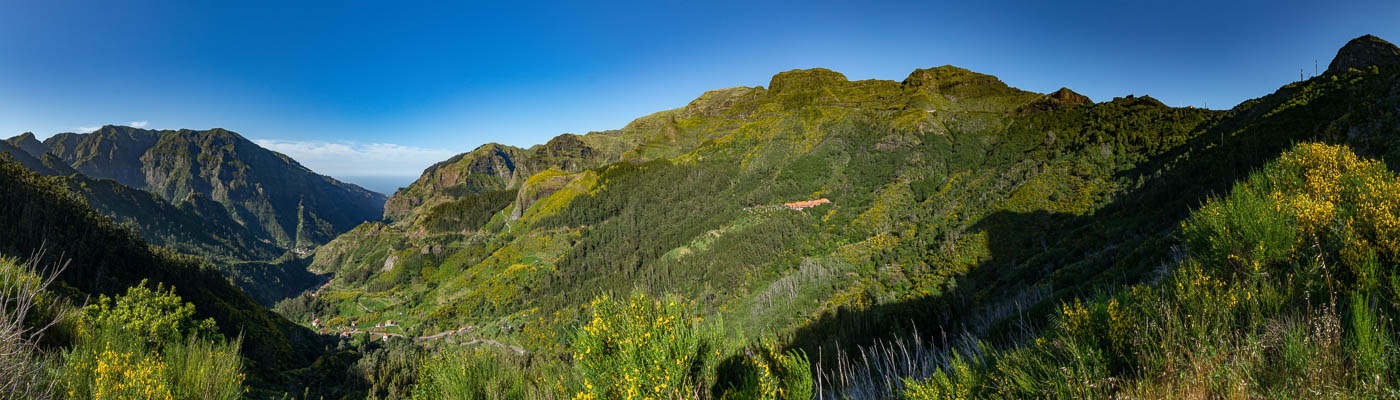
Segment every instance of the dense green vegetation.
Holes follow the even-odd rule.
[[[500,190],[480,194],[466,195],[459,199],[450,201],[433,207],[424,217],[423,226],[430,232],[455,232],[470,231],[478,229],[484,225],[495,215],[515,200],[516,191]]]
[[[1233,188],[1228,195],[1212,199],[1181,224],[1180,234],[1187,252],[1157,284],[1139,284],[1118,292],[1063,304],[1051,329],[1021,348],[961,353],[929,378],[912,380],[906,399],[1067,397],[1071,398],[1126,396],[1136,398],[1275,398],[1314,395],[1330,398],[1387,398],[1399,396],[1395,323],[1392,318],[1400,301],[1400,275],[1382,265],[1395,262],[1400,234],[1396,210],[1398,177],[1378,162],[1359,159],[1346,147],[1304,143]]]
[[[442,370],[524,371],[508,379],[462,378],[458,394],[501,386],[539,399],[584,394],[615,398],[627,385],[598,392],[580,352],[590,350],[576,339],[592,320],[600,294],[637,292],[694,305],[695,317],[724,322],[719,358],[789,364],[784,357],[802,357],[810,364],[814,395],[823,398],[896,397],[909,382],[912,395],[1001,378],[991,372],[1002,359],[1029,363],[1004,387],[986,383],[969,394],[1050,397],[1086,387],[1084,377],[1106,379],[1091,396],[1162,393],[1137,360],[1108,355],[1105,340],[1058,348],[1055,358],[1016,356],[1039,343],[1060,343],[1065,307],[1107,308],[1107,299],[1135,291],[1158,293],[1154,304],[1188,303],[1160,286],[1191,265],[1206,265],[1180,226],[1196,209],[1299,141],[1346,142],[1359,152],[1391,161],[1396,126],[1395,67],[1387,64],[1324,74],[1226,111],[1169,107],[1147,96],[1128,96],[1095,104],[1067,90],[1043,96],[1007,87],[995,78],[948,66],[916,71],[904,82],[851,81],[826,69],[777,74],[768,88],[737,88],[710,92],[685,107],[640,118],[617,136],[640,135],[645,139],[616,156],[595,148],[587,160],[627,160],[603,166],[556,156],[549,169],[512,169],[500,187],[518,194],[491,204],[475,193],[449,193],[444,164],[404,191],[416,193],[417,217],[362,227],[320,249],[312,266],[335,275],[328,288],[286,303],[297,321],[334,320],[333,328],[360,329],[390,318],[411,335],[471,342],[461,361],[430,356],[420,380],[443,381]],[[723,398],[727,386],[760,375],[712,373],[665,381],[668,387],[704,387],[705,397]],[[1091,370],[1049,371],[1065,363],[1065,356],[1108,360]],[[821,198],[831,203],[800,211],[781,208],[782,203]],[[633,367],[615,359],[599,369],[620,374]],[[917,342],[915,357],[882,350]],[[552,389],[531,382],[542,378],[574,386]],[[643,329],[624,336],[667,335],[671,331]],[[482,165],[480,152],[453,159]],[[473,223],[442,227],[456,214]],[[1290,296],[1318,292],[1313,288],[1295,289]],[[857,368],[853,361],[883,359]],[[776,349],[758,357],[763,343]]]

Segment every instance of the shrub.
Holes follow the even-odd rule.
[[[81,315],[82,327],[84,331],[110,326],[144,339],[149,344],[157,345],[172,341],[176,341],[189,335],[197,335],[201,337],[223,339],[214,328],[214,319],[193,320],[195,310],[193,305],[182,301],[180,297],[174,294],[174,287],[166,290],[162,283],[153,291],[147,287],[147,280],[142,280],[140,284],[128,288],[127,293],[114,299],[103,295],[97,303],[83,308]]]
[[[1296,230],[1296,219],[1288,213],[1278,212],[1276,198],[1258,186],[1241,184],[1236,186],[1225,199],[1207,203],[1182,225],[1185,239],[1196,258],[1207,265],[1232,272],[1245,272],[1256,276],[1265,265],[1286,259],[1301,241]]]
[[[583,380],[583,389],[575,399],[661,399],[698,397],[717,356],[718,324],[704,325],[692,307],[674,296],[654,300],[639,291],[626,299],[615,300],[609,296],[600,296],[592,302],[592,316],[578,331],[573,343],[575,365]]]
[[[948,366],[937,371],[932,375],[923,380],[906,379],[903,398],[907,400],[942,400],[965,399],[973,398],[976,389],[980,386],[983,375],[974,370],[974,365],[959,354],[956,354],[948,360]]]
[[[107,399],[141,398],[156,399],[172,399],[173,395],[167,382],[165,364],[158,353],[148,351],[144,342],[138,338],[124,334],[120,329],[110,326],[100,326],[85,332],[82,339],[63,354],[63,368],[59,373],[68,398]]]
[[[61,366],[54,372],[69,398],[106,399],[236,399],[243,395],[244,372],[240,353],[241,338],[226,343],[219,337],[211,341],[200,336],[216,329],[212,320],[196,321],[191,318],[194,307],[160,286],[154,292],[142,285],[129,288],[127,294],[112,299],[104,296],[99,302],[83,308],[79,339],[61,355]]]
[[[742,354],[732,357],[719,365],[715,386],[716,398],[739,400],[805,400],[813,398],[814,388],[810,363],[804,353],[799,351],[779,352],[774,341],[765,340],[756,345],[750,347]]]

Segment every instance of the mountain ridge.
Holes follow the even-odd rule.
[[[71,164],[76,170],[96,178],[108,178],[130,187],[150,191],[175,204],[192,194],[203,195],[223,205],[238,222],[286,247],[308,249],[363,221],[378,219],[385,196],[312,172],[289,157],[261,147],[234,132],[218,128],[207,130],[152,130],[108,125],[88,134],[60,133],[42,142],[47,150]]]

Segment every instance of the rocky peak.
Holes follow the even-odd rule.
[[[1028,112],[1041,111],[1071,107],[1081,105],[1091,104],[1094,102],[1090,98],[1075,92],[1067,88],[1062,87],[1056,91],[1042,96],[1022,107],[1020,112]]]
[[[942,90],[965,85],[988,85],[1006,87],[996,76],[978,73],[962,68],[950,65],[946,65],[938,67],[914,70],[901,84],[906,87],[927,88],[941,91]]]
[[[48,148],[42,142],[38,141],[32,132],[26,132],[18,136],[5,140],[10,144],[21,149],[27,153],[35,157],[41,158],[44,154],[48,152]]]
[[[770,81],[769,90],[774,93],[780,93],[786,91],[797,91],[814,89],[830,85],[848,82],[847,78],[841,73],[822,68],[814,68],[812,69],[796,69],[776,74]]]
[[[1072,104],[1091,104],[1092,100],[1086,96],[1082,95],[1067,88],[1063,87],[1048,95],[1049,98],[1057,101]]]
[[[1159,100],[1147,95],[1137,96],[1130,94],[1124,97],[1115,97],[1111,102],[1121,104],[1125,106],[1139,106],[1162,107],[1168,107]]]
[[[1351,40],[1340,49],[1328,67],[1326,73],[1340,73],[1352,68],[1360,69],[1374,65],[1400,65],[1400,48],[1389,42],[1369,34]]]

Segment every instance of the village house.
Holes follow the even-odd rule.
[[[830,203],[830,200],[823,198],[814,200],[802,201],[785,203],[784,206],[791,210],[802,210],[808,208],[814,207],[820,205]]]

